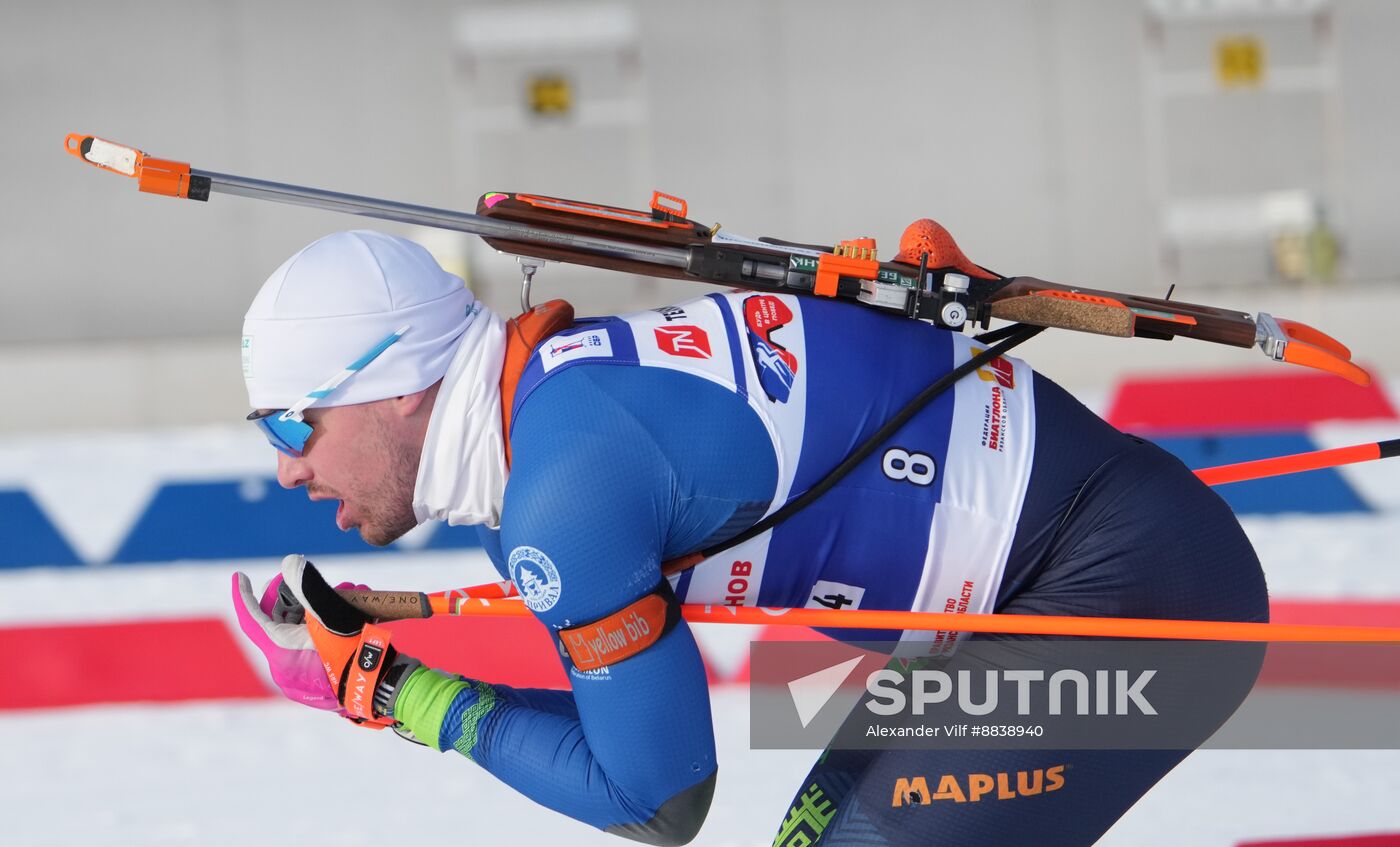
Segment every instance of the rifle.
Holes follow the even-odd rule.
[[[751,239],[688,219],[688,204],[679,198],[655,191],[647,210],[634,210],[530,194],[492,192],[481,196],[474,214],[198,170],[187,163],[151,157],[139,150],[89,135],[68,134],[64,150],[90,164],[137,179],[140,191],[203,201],[213,193],[231,194],[476,234],[498,250],[519,256],[522,273],[522,308],[528,311],[532,278],[546,260],[659,277],[697,281],[761,291],[833,298],[958,330],[973,326],[988,328],[991,319],[1119,337],[1170,339],[1180,336],[1245,348],[1257,345],[1270,359],[1327,371],[1364,387],[1370,376],[1351,361],[1350,350],[1331,336],[1301,322],[1170,300],[1069,286],[1025,276],[1004,277],[968,260],[944,227],[929,219],[917,221],[905,230],[893,261],[877,260],[875,239],[857,238],[830,247],[765,238]]]

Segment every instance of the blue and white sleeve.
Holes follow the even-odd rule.
[[[405,685],[396,714],[421,739],[460,752],[535,801],[601,829],[655,844],[679,844],[693,837],[708,808],[717,770],[705,669],[692,635],[684,621],[638,655],[593,672],[579,672],[565,659],[573,692],[512,689],[419,669]],[[514,465],[500,534],[502,554],[516,562],[511,574],[538,618],[553,631],[608,616],[653,591],[661,581],[660,562],[675,499],[672,465],[633,414],[604,395],[591,395],[586,409],[574,408],[568,428],[518,421],[514,437]]]

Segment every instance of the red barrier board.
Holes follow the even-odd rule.
[[[1240,842],[1236,847],[1400,847],[1400,833],[1390,833],[1388,834],[1373,834],[1278,840]]]
[[[1328,374],[1260,371],[1229,374],[1131,378],[1118,385],[1105,418],[1117,428],[1132,432],[1175,433],[1262,431],[1296,431],[1324,421],[1396,419],[1396,410],[1378,381],[1365,389]]]
[[[0,687],[0,710],[105,703],[160,702],[260,698],[268,696],[268,689],[233,639],[233,634],[224,620],[208,618],[114,623],[0,628],[0,651],[10,663],[6,684]]]

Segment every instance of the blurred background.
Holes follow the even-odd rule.
[[[875,235],[889,257],[905,224],[925,215],[946,224],[973,260],[1006,274],[1174,298],[1303,320],[1342,338],[1378,379],[1367,391],[1285,373],[1252,350],[1047,332],[1020,354],[1115,423],[1155,437],[1195,466],[1398,436],[1390,375],[1400,373],[1400,335],[1389,324],[1400,302],[1400,247],[1392,204],[1400,192],[1399,4],[1386,0],[1065,0],[643,3],[639,0],[342,2],[7,2],[0,6],[0,118],[11,153],[0,186],[0,451],[0,644],[23,659],[20,684],[0,686],[0,772],[24,785],[0,797],[24,844],[67,844],[95,824],[109,843],[252,843],[265,827],[324,835],[321,804],[338,802],[308,774],[391,767],[391,798],[452,803],[464,819],[502,807],[525,844],[594,834],[532,806],[463,763],[370,738],[270,698],[261,667],[228,632],[227,573],[236,565],[266,578],[283,552],[309,550],[361,582],[431,590],[495,578],[468,531],[424,527],[383,553],[335,531],[330,513],[275,487],[272,453],[247,426],[237,350],[243,311],[266,276],[308,241],[341,228],[374,227],[416,238],[499,312],[518,312],[517,265],[470,237],[219,195],[202,205],[137,193],[134,183],[62,155],[66,132],[92,134],[214,171],[469,211],[487,190],[521,191],[642,208],[655,188],[688,199],[691,217],[744,234],[818,243]],[[1340,838],[1400,830],[1394,753],[1205,753],[1192,758],[1114,829],[1105,843],[1235,844],[1295,836]],[[1400,524],[1400,470],[1374,465],[1224,489],[1266,562],[1278,616],[1400,624],[1400,584],[1391,550]],[[701,844],[767,844],[811,757],[748,752],[743,686],[720,687],[715,704],[731,766]],[[534,301],[566,296],[582,315],[635,310],[695,296],[696,286],[549,264],[536,278]],[[748,634],[703,636],[718,679],[736,680]],[[123,662],[135,642],[167,656],[132,676]],[[383,843],[373,828],[336,830],[343,843]],[[547,665],[515,681],[548,684]]]

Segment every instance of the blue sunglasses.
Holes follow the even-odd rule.
[[[248,415],[247,420],[254,422],[266,437],[270,444],[280,452],[294,458],[299,458],[304,454],[305,446],[313,431],[312,426],[304,421],[304,411],[318,401],[328,396],[348,379],[371,362],[398,340],[411,327],[404,325],[378,343],[361,357],[287,409],[257,410]]]

